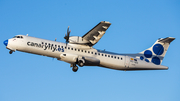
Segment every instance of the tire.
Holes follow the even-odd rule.
[[[14,52],[11,50],[10,49],[9,54],[12,54]]]
[[[83,60],[82,62],[81,59],[78,63],[79,66],[82,67],[84,66]]]
[[[78,68],[79,67],[75,66],[72,68],[73,72],[77,72]]]

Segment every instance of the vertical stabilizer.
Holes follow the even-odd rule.
[[[145,60],[147,62],[151,62],[157,65],[160,65],[161,64],[164,57],[167,51],[170,44],[175,38],[171,37],[166,37],[168,38],[162,38],[157,40],[153,45],[153,46],[137,54],[139,55],[136,57],[142,59],[140,60]]]

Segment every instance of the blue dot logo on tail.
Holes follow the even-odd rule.
[[[139,58],[142,60],[145,58],[142,56]]]
[[[153,57],[151,62],[152,62],[157,65],[160,65],[160,59],[159,58],[155,56],[156,57]]]
[[[147,58],[151,58],[152,56],[152,52],[150,50],[146,50],[144,53],[144,56]]]
[[[155,44],[153,47],[153,52],[157,55],[162,55],[164,51],[164,47],[160,44]]]
[[[149,62],[149,60],[147,59],[144,60],[147,62]]]

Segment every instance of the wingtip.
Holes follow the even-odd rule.
[[[103,23],[107,23],[112,24],[108,21],[100,21]]]
[[[177,38],[171,37],[167,37],[172,39],[173,39],[173,40]]]

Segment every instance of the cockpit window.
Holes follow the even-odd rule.
[[[21,36],[15,36],[12,38],[24,38]]]

